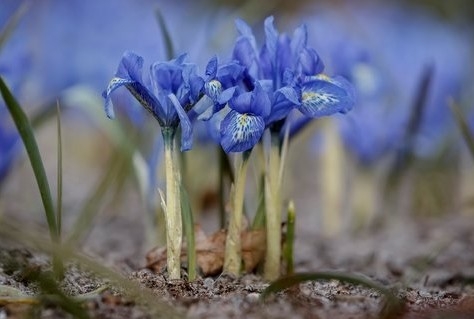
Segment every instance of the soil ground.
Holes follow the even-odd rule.
[[[457,215],[444,218],[399,222],[372,232],[329,239],[302,232],[298,234],[296,261],[296,272],[335,270],[358,275],[371,279],[395,292],[405,305],[392,318],[474,318],[474,217]],[[260,295],[268,285],[260,276],[249,274],[237,279],[223,275],[215,277],[201,278],[193,282],[168,280],[165,273],[154,273],[142,267],[145,263],[144,255],[140,255],[143,247],[134,247],[133,234],[141,231],[131,219],[119,216],[97,227],[102,229],[91,234],[87,250],[94,259],[120,272],[139,285],[151,289],[157,301],[168,305],[181,316],[190,318],[379,318],[384,298],[378,291],[333,280],[302,283],[261,301]],[[43,255],[5,239],[1,244],[0,263],[0,285],[18,288],[25,296],[31,296],[39,292],[38,285],[26,279],[24,271],[34,269],[45,272],[51,267],[48,259]],[[150,310],[149,304],[139,302],[121,293],[121,288],[111,283],[106,290],[89,296],[81,304],[92,318],[147,318],[160,317]],[[75,296],[92,292],[104,285],[104,281],[78,264],[68,264],[62,287],[67,294]],[[39,318],[66,318],[71,317],[54,302],[43,302],[38,306],[26,306],[21,303],[12,302],[0,305],[0,318],[22,318],[32,314]],[[98,234],[118,234],[127,232],[127,239],[111,236],[100,239]]]

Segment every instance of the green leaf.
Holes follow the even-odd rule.
[[[339,272],[315,272],[313,273],[301,273],[281,278],[271,283],[262,293],[261,298],[264,300],[272,294],[277,293],[295,285],[308,281],[335,280],[346,283],[363,286],[377,291],[385,297],[385,303],[379,315],[379,318],[384,319],[395,318],[398,313],[403,309],[403,302],[399,299],[387,288],[378,284],[371,280],[356,275]]]
[[[450,100],[449,102],[449,106],[452,112],[458,126],[470,152],[473,159],[474,159],[474,137],[472,132],[471,132],[468,124],[463,113],[462,112],[460,107],[454,100]]]
[[[62,146],[62,138],[61,119],[61,115],[59,101],[57,103],[57,142],[58,146],[57,155],[57,200],[56,221],[58,229],[58,235],[61,236],[62,220],[62,203],[63,181],[63,175],[62,177],[63,168],[62,153],[63,155]]]
[[[158,8],[155,12],[155,15],[161,31],[163,37],[165,49],[166,51],[166,57],[169,61],[170,60],[174,58],[175,52],[171,35],[161,12]]]
[[[19,7],[9,19],[0,31],[0,50],[3,48],[6,42],[9,38],[18,25],[22,17],[23,17],[27,10],[29,5],[27,2],[23,2]]]
[[[59,237],[58,226],[56,222],[54,207],[49,185],[43,163],[33,131],[28,118],[18,103],[5,83],[2,77],[0,77],[0,90],[3,98],[16,126],[24,144],[33,169],[40,193],[45,212],[51,238],[55,242],[59,242]]]

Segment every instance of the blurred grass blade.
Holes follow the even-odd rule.
[[[186,191],[182,185],[180,185],[181,206],[182,214],[182,218],[184,233],[186,237],[187,246],[188,272],[188,278],[190,282],[196,279],[196,252],[195,243],[194,220],[192,210],[190,204],[188,195]]]
[[[5,24],[0,31],[0,50],[2,49],[9,38],[13,32],[17,27],[22,17],[23,17],[27,10],[29,5],[28,2],[24,1],[18,8]]]
[[[155,12],[156,19],[159,25],[161,33],[163,37],[166,54],[166,59],[169,60],[173,59],[175,55],[175,52],[173,43],[172,38],[161,11],[162,10],[157,9]]]
[[[63,171],[63,167],[62,152],[63,154],[62,145],[62,135],[61,118],[61,114],[59,101],[57,101],[57,143],[58,147],[57,152],[57,202],[56,217],[56,221],[58,229],[58,234],[61,238],[62,222],[62,204],[63,182],[63,177],[62,173]]]
[[[284,249],[283,252],[283,256],[286,262],[286,274],[291,276],[294,272],[294,249],[295,227],[295,221],[296,215],[294,203],[295,202],[291,201],[288,206],[287,217],[287,230]]]
[[[450,99],[448,103],[449,106],[452,112],[458,126],[465,141],[473,159],[474,159],[474,136],[470,129],[468,124],[463,113],[462,112],[460,106],[452,99]]]
[[[398,298],[388,289],[380,285],[369,279],[354,275],[338,272],[315,272],[313,273],[301,273],[281,278],[271,283],[262,293],[261,298],[264,300],[272,294],[280,292],[288,288],[307,281],[336,280],[345,283],[363,286],[377,291],[385,297],[385,303],[379,315],[379,318],[384,319],[395,318],[403,308],[403,301]]]
[[[55,214],[53,202],[50,191],[50,189],[44,167],[38,147],[31,125],[26,115],[18,103],[15,99],[0,75],[0,90],[6,105],[12,117],[22,139],[24,144],[33,169],[40,193],[45,212],[51,238],[55,242],[59,242],[59,234]]]
[[[63,260],[79,264],[82,267],[98,276],[106,279],[110,286],[134,302],[139,305],[145,305],[151,311],[150,316],[153,318],[165,318],[169,319],[174,318],[178,319],[185,317],[180,312],[163,301],[154,294],[149,288],[141,286],[138,282],[131,280],[120,273],[110,268],[106,267],[103,263],[93,260],[89,257],[78,253],[69,246],[63,245],[59,252]],[[11,240],[30,249],[41,251],[48,253],[54,252],[56,248],[48,241],[44,237],[44,233],[31,231],[25,233],[23,225],[13,221],[8,220],[0,225],[0,238]],[[70,297],[77,301],[82,301],[75,298],[82,296]]]
[[[119,174],[127,169],[127,164],[129,161],[128,155],[123,153],[123,149],[117,148],[112,154],[107,165],[108,169],[104,173],[99,181],[89,194],[72,228],[72,232],[67,241],[69,245],[76,245],[85,235],[86,231],[91,230],[91,226],[94,219],[97,216],[99,208],[105,195],[110,189]]]

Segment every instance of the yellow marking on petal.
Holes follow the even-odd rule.
[[[322,73],[318,74],[316,76],[317,79],[329,82],[332,82],[331,78],[327,75]]]

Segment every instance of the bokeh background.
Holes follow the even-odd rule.
[[[234,20],[241,17],[252,26],[259,42],[263,42],[263,18],[274,14],[278,31],[291,33],[301,22],[308,25],[308,40],[322,57],[329,75],[341,74],[352,82],[357,89],[357,102],[351,113],[315,120],[291,140],[285,180],[284,199],[294,199],[297,210],[297,234],[331,237],[372,232],[379,228],[423,218],[443,218],[474,212],[474,162],[449,105],[454,103],[474,133],[474,56],[473,37],[474,5],[469,1],[255,1],[61,0],[24,1],[0,0],[0,29],[17,21],[0,46],[0,72],[33,122],[52,188],[56,190],[57,140],[56,103],[61,106],[63,134],[63,197],[65,233],[73,231],[78,216],[89,210],[85,241],[93,244],[95,254],[119,246],[139,254],[160,242],[153,229],[161,226],[154,213],[159,205],[157,189],[163,186],[160,164],[160,135],[158,126],[123,90],[114,99],[120,113],[115,121],[106,120],[101,94],[111,78],[124,51],[131,50],[143,56],[146,64],[170,58],[165,36],[170,35],[175,54],[187,52],[189,61],[196,63],[202,75],[207,61],[216,53],[222,61],[228,59],[236,36]],[[0,107],[0,218],[21,220],[27,228],[45,226],[40,199],[24,149],[2,101]],[[218,193],[218,153],[201,122],[195,126],[195,148],[185,155],[186,166],[185,179],[197,221],[210,233],[220,227],[216,197]],[[257,205],[258,160],[250,169],[246,207],[250,218]],[[122,146],[129,142],[137,148],[129,165],[120,166]],[[131,236],[115,230],[117,223],[130,229]]]

